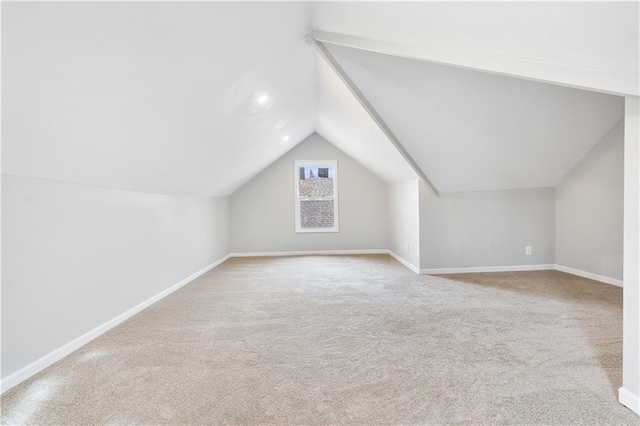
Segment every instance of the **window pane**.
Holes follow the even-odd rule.
[[[304,197],[323,197],[334,196],[334,168],[330,166],[308,166],[299,168],[299,196]]]
[[[301,228],[305,229],[322,228],[333,228],[334,224],[334,200],[300,200],[300,218]]]

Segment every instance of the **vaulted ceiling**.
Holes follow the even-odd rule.
[[[539,61],[564,61],[588,67],[612,66],[624,72],[637,72],[637,22],[627,18],[637,5],[540,5],[405,3],[178,3],[2,3],[3,173],[59,180],[138,191],[195,196],[228,195],[315,130],[389,183],[418,177],[337,75],[303,38],[311,28],[410,43],[428,42],[500,55],[523,55]],[[613,96],[329,45],[331,52],[419,166],[440,191],[499,189],[555,185],[622,115],[622,98]],[[533,32],[533,21],[543,22],[544,31]]]
[[[318,133],[387,182],[395,182],[416,179],[417,175],[363,108],[342,81],[321,57],[316,61],[317,71],[317,119],[316,128]]]
[[[543,187],[555,186],[624,114],[624,102],[620,97],[469,70],[334,46],[329,48],[335,58],[375,108],[437,189],[443,192]]]
[[[3,172],[139,191],[183,195],[205,196],[228,195],[315,130],[315,52],[304,44],[303,37],[311,25],[311,6],[307,3],[99,2],[2,3]]]

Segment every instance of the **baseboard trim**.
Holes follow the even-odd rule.
[[[556,270],[589,279],[620,287],[623,287],[623,281],[600,275],[568,267],[561,265],[556,264],[555,267]]]
[[[5,392],[75,351],[129,318],[172,293],[209,271],[231,257],[227,255],[170,287],[130,309],[66,344],[58,348],[1,380],[0,385],[0,394]]]
[[[537,265],[494,266],[484,267],[441,268],[429,269],[421,269],[419,273],[428,275],[473,273],[496,272],[509,272],[528,271],[555,270],[597,281],[620,287],[624,286],[622,280],[615,279],[608,277],[580,270],[556,264],[539,264]]]
[[[263,257],[286,256],[323,255],[351,255],[374,254],[388,254],[400,263],[417,274],[448,274],[494,272],[538,271],[543,270],[556,270],[620,287],[624,284],[619,280],[560,265],[549,264],[478,267],[420,269],[390,250],[384,249],[370,249],[368,250],[337,250],[237,253],[229,254],[163,291],[99,326],[55,350],[8,376],[0,381],[0,393],[3,393],[75,351],[114,327],[214,268],[230,258],[239,257]],[[638,397],[623,387],[619,389],[619,401],[638,414],[640,404]]]
[[[331,250],[309,251],[297,251],[275,252],[263,252],[241,253],[232,253],[228,256],[234,258],[247,257],[265,257],[288,256],[297,256],[320,255],[352,255],[375,254],[387,254],[390,252],[386,249],[367,249],[363,250]]]
[[[276,252],[263,252],[241,253],[232,253],[228,256],[233,258],[254,257],[265,257],[288,256],[328,255],[352,255],[375,254],[388,254],[390,255],[399,262],[417,274],[420,273],[420,269],[413,265],[390,250],[386,249],[366,249],[364,250],[334,250],[312,251],[298,251]]]
[[[630,391],[623,387],[619,387],[619,397],[618,399],[620,403],[628,408],[640,416],[640,397],[634,394]]]
[[[556,269],[554,264],[537,264],[533,265],[524,265],[502,266],[469,267],[453,268],[420,269],[420,274],[433,274],[435,275],[440,274],[453,274],[472,273],[495,272],[510,272],[531,271],[552,270]]]
[[[388,250],[387,253],[400,263],[415,273],[418,274],[420,273],[420,269],[401,257],[397,255],[397,254],[390,250]]]

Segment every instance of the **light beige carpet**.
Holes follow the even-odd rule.
[[[640,419],[616,401],[616,390],[620,385],[621,355],[621,289],[557,272],[495,273],[437,277],[415,275],[385,255],[232,259],[2,396],[2,424],[177,424],[389,424],[638,424]]]

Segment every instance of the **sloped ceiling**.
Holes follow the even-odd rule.
[[[313,4],[313,27],[319,30],[403,43],[436,45],[455,50],[527,59],[535,61],[631,72],[638,73],[640,64],[640,30],[638,22],[640,3],[636,1],[470,1],[412,1],[406,2],[386,1],[320,1]]]
[[[440,192],[490,190],[555,186],[623,115],[623,98],[536,82],[384,55],[344,47],[328,46],[334,57],[384,119],[406,149]]]
[[[319,134],[388,183],[417,179],[418,176],[363,108],[345,85],[322,57],[318,56],[317,61],[317,120],[316,129]]]
[[[302,37],[312,28],[405,42],[453,43],[453,47],[507,55],[522,54],[531,59],[547,61],[564,60],[585,66],[611,66],[625,71],[637,66],[636,27],[629,23],[627,6],[582,5],[555,5],[537,5],[406,3],[286,2],[238,3],[198,2],[2,2],[2,9],[3,173],[52,179],[146,192],[196,196],[228,195],[315,130],[388,183],[417,177],[339,79]],[[622,115],[622,100],[614,97],[443,66],[332,47],[332,52],[438,189],[444,191],[554,186]],[[530,24],[545,21],[545,29],[531,37]]]
[[[3,173],[53,179],[146,192],[200,196],[227,195],[315,130],[315,53],[302,39],[310,27],[311,7],[309,3],[278,3],[130,2],[2,3]]]

